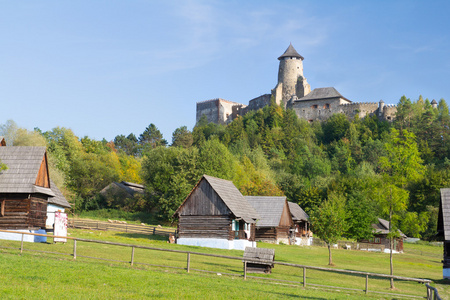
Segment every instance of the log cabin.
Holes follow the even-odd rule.
[[[361,243],[366,243],[368,248],[364,250],[373,251],[378,251],[384,249],[384,252],[389,253],[390,251],[390,241],[388,237],[389,231],[389,221],[379,218],[378,219],[378,223],[372,224],[373,231],[374,233],[373,238],[366,240],[360,240]],[[398,230],[399,234],[399,238],[394,238],[393,253],[403,253],[403,240],[407,236]]]
[[[210,247],[215,248],[244,250],[247,247],[256,247],[255,236],[255,224],[259,216],[258,214],[234,185],[231,181],[221,179],[206,175],[203,175],[190,193],[174,214],[174,217],[178,218],[177,240],[177,244]]]
[[[288,202],[289,207],[294,225],[294,233],[295,239],[294,243],[297,245],[312,245],[312,233],[310,227],[309,217],[303,209],[297,204],[292,202]]]
[[[49,197],[54,197],[55,195],[51,188],[47,159],[46,147],[8,147],[0,146],[0,161],[7,166],[7,169],[0,172],[0,229],[7,230],[15,230],[27,232],[40,233],[45,233],[45,229],[47,216],[47,206]],[[7,233],[0,236],[0,238],[13,239],[18,239],[12,234]],[[25,241],[41,241],[41,239],[30,236],[25,236]]]
[[[280,244],[278,243],[292,244],[294,240],[294,225],[289,207],[285,196],[245,196],[245,198],[253,207],[260,216],[256,224],[256,230],[255,234],[256,240],[266,242]]]
[[[440,190],[441,192],[441,198],[439,210],[437,232],[438,230],[438,236],[443,239],[444,248],[443,251],[443,261],[442,259],[443,267],[443,279],[450,279],[450,188],[444,188]]]

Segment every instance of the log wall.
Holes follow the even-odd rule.
[[[230,240],[232,235],[234,238],[234,233],[231,232],[231,221],[228,216],[185,216],[181,215],[179,218],[178,229],[178,238],[215,238],[226,239]]]
[[[4,195],[0,196],[1,211],[0,216],[0,229],[22,229],[41,228],[45,228],[45,224],[47,217],[47,200],[40,197],[36,197],[32,196],[28,198],[28,194],[19,194],[17,195]]]

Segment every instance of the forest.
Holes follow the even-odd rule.
[[[162,221],[173,221],[172,216],[203,174],[231,180],[244,195],[285,195],[289,201],[297,202],[313,219],[328,209],[335,215],[344,236],[353,239],[363,239],[372,237],[371,225],[379,217],[390,220],[394,229],[399,228],[408,236],[431,240],[435,237],[441,188],[450,186],[450,118],[448,105],[443,98],[435,109],[428,100],[421,97],[412,101],[404,96],[399,100],[397,115],[393,122],[381,121],[375,116],[351,119],[342,114],[336,114],[324,122],[309,122],[298,118],[293,110],[286,110],[275,103],[236,119],[228,125],[209,123],[203,117],[191,131],[184,125],[173,131],[171,145],[153,123],[140,134],[117,135],[113,141],[91,139],[87,136],[79,138],[69,128],[59,127],[44,132],[37,128],[32,131],[21,128],[11,119],[0,126],[0,135],[4,136],[8,145],[21,146],[47,146],[50,176],[71,203],[73,213],[110,209],[149,214]],[[130,199],[105,199],[98,192],[113,181],[128,181],[145,185],[146,193]]]

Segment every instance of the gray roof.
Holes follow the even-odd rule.
[[[301,59],[302,60],[305,58],[303,57],[296,51],[292,45],[291,43],[288,48],[287,47],[286,51],[277,59],[280,60],[284,57],[296,57]]]
[[[341,98],[349,101],[351,101],[341,95],[334,87],[327,87],[323,88],[317,88],[312,91],[305,96],[295,101],[295,102],[312,100],[316,100],[334,98]]]
[[[203,178],[208,182],[218,195],[231,211],[237,218],[242,218],[245,222],[250,223],[254,223],[254,220],[258,219],[259,215],[252,206],[248,203],[244,197],[231,181],[226,180],[206,175],[203,175]]]
[[[288,202],[289,207],[292,217],[293,221],[308,221],[309,219],[309,217],[301,207],[297,204],[292,202]]]
[[[441,228],[438,228],[438,230],[443,230],[444,236],[445,241],[450,241],[450,188],[443,188],[439,191],[441,191],[441,199],[440,214],[438,223]]]
[[[375,230],[375,233],[382,234],[389,234],[389,221],[379,218],[378,219],[379,223],[377,224],[372,224],[372,226]],[[399,229],[400,236],[405,237],[407,236],[400,231]]]
[[[21,146],[9,147],[5,146],[0,148],[0,161],[7,165],[8,169],[1,172],[0,175],[0,193],[39,193],[51,196],[55,196],[51,189],[37,186],[35,184],[40,168],[41,164],[46,152],[46,147],[31,147]]]
[[[123,182],[114,182],[110,184],[101,190],[100,192],[102,195],[106,195],[106,193],[117,193],[117,192],[122,190],[129,194],[132,197],[135,193],[142,194],[144,193],[145,187],[142,185],[134,183],[122,181]]]
[[[278,227],[280,223],[284,207],[286,203],[286,196],[245,196],[245,199],[253,206],[260,216],[260,218],[257,222],[256,227]]]
[[[431,103],[432,104],[438,104],[436,100],[434,98]]]
[[[50,182],[51,190],[54,192],[55,196],[53,197],[49,197],[48,202],[50,204],[66,208],[70,208],[71,206],[64,196],[53,181],[51,179]]]

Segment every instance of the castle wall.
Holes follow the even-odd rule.
[[[270,105],[271,94],[264,94],[249,101],[249,105],[243,108],[241,112],[241,115],[243,115],[250,111],[255,111],[264,107],[268,105]]]
[[[329,118],[335,113],[340,113],[340,104],[349,102],[340,98],[330,98],[328,99],[309,100],[297,101],[293,103],[292,108],[296,113],[299,118],[305,119],[311,122],[315,120],[323,121]]]
[[[233,118],[233,106],[243,106],[243,105],[235,102],[229,101],[219,98],[200,102],[197,103],[196,122],[198,122],[202,115],[206,115],[208,122],[212,122],[218,124],[227,124],[231,122]]]
[[[340,110],[340,112],[345,114],[345,115],[350,118],[354,118],[358,114],[359,118],[363,118],[366,116],[370,116],[377,113],[378,109],[378,103],[372,102],[374,103],[353,103],[345,104],[341,105]]]

